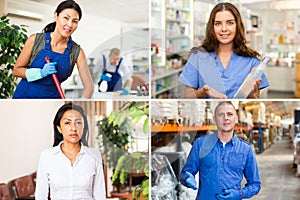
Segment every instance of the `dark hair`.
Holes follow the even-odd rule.
[[[53,147],[58,145],[62,140],[63,142],[63,135],[58,131],[57,126],[60,126],[60,122],[63,115],[66,111],[70,110],[74,110],[78,111],[82,115],[84,122],[84,128],[82,136],[80,140],[83,144],[83,145],[88,146],[88,136],[89,132],[88,131],[89,129],[88,124],[87,117],[82,107],[79,106],[72,103],[68,103],[68,104],[63,105],[57,112],[53,121],[54,135],[54,140]]]
[[[219,46],[219,42],[216,37],[214,30],[214,26],[215,18],[217,13],[225,10],[231,12],[235,19],[237,25],[236,28],[236,33],[235,37],[233,41],[233,49],[234,53],[240,56],[252,57],[261,58],[260,54],[257,51],[253,50],[247,46],[247,42],[245,34],[245,28],[241,15],[239,11],[233,4],[227,2],[225,3],[220,3],[215,6],[211,12],[208,23],[207,22],[206,32],[206,36],[203,42],[202,47],[208,52],[217,51]]]
[[[73,9],[77,11],[79,15],[79,20],[80,20],[82,16],[82,12],[80,6],[73,0],[66,0],[62,2],[57,6],[55,12],[57,15],[58,16],[63,10],[68,9]],[[54,31],[56,26],[56,22],[53,22],[49,24],[43,29],[43,32],[52,32]]]

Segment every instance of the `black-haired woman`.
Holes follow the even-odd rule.
[[[53,147],[43,151],[41,155],[37,172],[37,180],[35,196],[36,200],[47,200],[49,195],[52,200],[58,199],[71,200],[105,200],[106,195],[101,156],[98,150],[88,147],[88,126],[87,117],[81,106],[70,103],[62,106],[57,112],[53,122],[54,134],[54,142]]]
[[[82,98],[91,98],[93,91],[93,84],[84,52],[80,46],[73,41],[71,37],[72,33],[77,29],[80,20],[82,16],[82,12],[80,7],[74,0],[65,0],[58,5],[54,16],[55,22],[49,24],[44,28],[43,33],[32,34],[26,42],[15,64],[13,72],[15,76],[22,78],[16,89],[13,98],[40,98],[38,99],[45,98],[49,99],[56,98],[61,98],[51,74],[56,74],[60,83],[66,80],[72,73],[74,65],[76,64],[78,69],[81,80],[84,88],[82,94]],[[48,61],[44,58],[49,57]]]

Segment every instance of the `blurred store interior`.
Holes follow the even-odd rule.
[[[300,57],[300,48],[299,44],[300,34],[300,2],[295,0],[227,0],[237,6],[240,11],[246,28],[248,44],[254,49],[260,53],[263,57],[268,56],[272,58],[265,70],[270,86],[262,92],[262,98],[296,98],[300,97],[300,81],[299,73],[300,67],[298,60]],[[177,80],[183,68],[188,52],[192,47],[201,45],[206,33],[206,22],[208,21],[210,12],[214,6],[220,1],[215,0],[211,1],[205,0],[151,0],[151,17],[150,26],[152,30],[151,40],[152,50],[151,54],[152,76],[152,98],[179,98],[183,96],[183,85],[178,84]]]
[[[244,140],[251,145],[256,155],[262,180],[262,189],[260,193],[251,199],[274,199],[278,200],[287,199],[299,199],[300,195],[299,191],[300,185],[299,177],[300,175],[300,131],[299,127],[300,117],[300,102],[296,101],[232,101],[239,116],[239,120],[235,127],[235,132],[236,136]],[[184,164],[192,145],[196,138],[209,134],[216,130],[216,126],[213,119],[214,110],[219,101],[186,101],[182,100],[174,101],[161,101],[157,100],[152,102],[151,107],[152,111],[151,120],[151,141],[152,157],[157,154],[166,156],[172,168],[172,170],[178,181],[180,171]],[[170,191],[166,191],[166,193],[188,199],[194,199],[197,192],[182,186],[179,183],[173,187],[168,187]],[[158,196],[161,194],[154,188],[165,188],[161,185],[157,185],[154,178],[152,187],[152,196]],[[153,162],[152,165],[158,169],[160,169],[156,166],[166,165],[162,163]],[[158,180],[159,176],[152,176]],[[159,160],[154,157],[153,160]]]

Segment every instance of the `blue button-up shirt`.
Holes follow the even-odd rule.
[[[218,138],[217,132],[197,139],[194,143],[186,163],[181,172],[180,182],[186,186],[186,182],[187,176],[184,172],[189,172],[194,175],[199,172],[199,186],[197,196],[197,200],[215,200],[217,194],[222,194],[225,189],[242,189],[242,198],[249,198],[260,192],[261,184],[258,167],[254,153],[249,144],[235,136],[223,147],[223,143]],[[241,182],[244,175],[247,182],[244,188],[241,188]]]

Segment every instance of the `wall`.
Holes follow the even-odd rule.
[[[79,23],[77,30],[72,34],[72,39],[82,47],[87,57],[91,54],[93,50],[94,50],[103,43],[108,40],[112,37],[121,33],[121,28],[126,25],[124,22],[113,20],[106,18],[94,16],[93,14],[88,14],[83,12],[83,16]],[[32,34],[37,32],[41,32],[44,27],[49,23],[54,21],[54,14],[55,7],[49,5],[45,7],[50,11],[47,13],[45,13],[43,18],[41,21],[13,16],[9,16],[11,22],[19,25],[22,24],[28,25],[28,36]]]
[[[1,166],[0,175],[0,182],[7,182],[17,177],[29,174],[36,171],[41,151],[52,146],[53,140],[53,135],[52,122],[57,110],[64,103],[60,101],[6,101],[0,101],[0,122],[1,120],[0,133],[1,140],[0,149]]]

